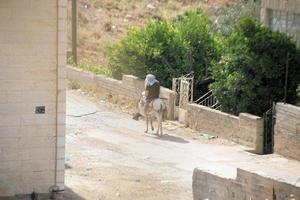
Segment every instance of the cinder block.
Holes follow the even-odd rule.
[[[31,147],[28,145],[24,145],[22,146],[23,150],[24,151],[20,152],[20,160],[24,161],[28,161],[43,160],[46,162],[48,161],[46,160],[55,160],[55,144],[54,142],[50,144],[48,144],[44,147],[35,144],[35,147]],[[45,142],[42,143],[45,144]]]
[[[68,3],[68,1],[66,0],[60,0],[59,3],[59,7],[62,8],[66,8]]]
[[[21,122],[22,126],[35,125],[52,125],[56,124],[56,115],[52,114],[25,114],[21,116]]]
[[[58,102],[57,112],[61,114],[65,114],[66,112],[66,103],[64,102]]]
[[[65,147],[65,137],[57,137],[57,147],[58,147],[57,151],[63,150],[65,149],[60,149]]]
[[[49,187],[46,189],[48,190],[51,185],[51,182],[53,186],[55,175],[54,170],[48,170],[46,171],[36,171],[24,173],[22,173],[22,181],[21,181],[23,186],[27,185],[31,186],[31,193],[34,189],[38,190],[39,186],[40,185],[44,185],[48,183],[49,183]],[[48,193],[48,191],[46,192],[43,193]],[[31,184],[28,184],[29,183]]]
[[[8,8],[0,7],[0,19],[3,20],[10,20],[10,19],[12,16],[12,8],[6,7]]]
[[[66,88],[62,88],[64,89],[59,89],[58,92],[58,98],[57,98],[59,103],[64,103],[66,100]]]
[[[1,1],[0,6],[0,8],[6,8],[19,7],[23,7],[24,9],[29,7],[30,5],[30,0],[11,0],[9,1]]]
[[[61,5],[60,6],[58,10],[58,15],[59,19],[66,19],[67,17],[67,9]]]
[[[64,170],[60,170],[56,172],[56,181],[59,183],[64,183],[65,179],[65,174]]]
[[[21,131],[21,127],[15,126],[3,126],[5,127],[0,127],[0,142],[0,144],[2,139],[1,138],[9,138],[20,137]]]
[[[67,86],[67,80],[64,78],[59,78],[58,81],[58,90],[66,90]]]
[[[62,125],[66,124],[66,118],[65,113],[58,113],[57,116],[57,123],[58,125]]]
[[[65,186],[64,187],[64,182],[57,182],[56,184],[59,188],[60,190],[64,190]]]
[[[41,7],[32,7],[29,9],[25,9],[22,7],[13,7],[12,10],[12,17],[13,19],[32,20],[39,18],[40,20],[49,19],[55,19],[57,14],[56,8],[54,7],[45,7],[39,6]]]
[[[65,168],[65,163],[64,159],[58,159],[57,162],[57,168],[55,168],[59,171],[60,170],[64,170]]]
[[[57,136],[60,137],[65,137],[66,125],[64,124],[60,124],[59,126],[58,124],[57,131]]]
[[[17,97],[19,95],[19,100],[20,98],[23,103],[26,102],[30,102],[33,104],[37,104],[42,105],[45,103],[55,103],[56,99],[56,93],[55,91],[35,90],[28,90],[22,92],[20,96],[19,93],[16,94]],[[21,95],[21,99],[20,97]]]
[[[62,78],[65,79],[67,78],[67,71],[65,67],[63,66],[59,66],[58,69],[58,78]]]
[[[67,43],[66,41],[67,39],[65,34],[65,38],[61,38],[61,36],[58,37],[60,37],[58,43],[59,41],[58,51],[58,55],[65,56],[66,58],[67,47]],[[64,36],[63,34],[62,36]]]
[[[26,172],[32,173],[30,172],[45,171],[54,171],[55,169],[55,160],[40,160],[35,159],[31,160],[26,160],[22,161],[20,171],[23,173],[28,173]]]
[[[0,162],[2,163],[8,161],[15,161],[20,160],[20,152],[18,148],[14,147],[4,147],[6,148],[1,148],[0,151]]]
[[[16,172],[12,173],[0,173],[0,189],[1,193],[0,197],[3,196],[3,197],[12,196],[16,194],[21,190],[20,187],[21,178],[20,173]],[[9,183],[11,184],[8,184]]]
[[[21,117],[19,115],[15,115],[13,114],[11,115],[1,116],[0,125],[0,127],[7,126],[20,126],[21,124]]]
[[[65,18],[59,18],[58,25],[58,29],[59,31],[63,31],[67,32],[67,19]]]
[[[57,151],[57,159],[65,159],[65,143],[61,143],[56,146],[58,146]],[[60,140],[59,142],[61,142]]]
[[[3,104],[0,104],[0,115],[1,115],[5,116],[14,114],[15,115],[22,114],[22,104],[20,103],[7,103]]]
[[[26,126],[21,126],[23,127],[18,129],[20,129],[20,135],[23,137],[31,138],[40,137],[54,137],[56,134],[56,125],[54,124],[52,125],[33,125],[35,126],[30,125]]]
[[[66,66],[66,56],[64,55],[59,55],[58,58],[58,66]]]
[[[10,173],[14,173],[20,170],[21,168],[21,161],[17,160],[13,161],[9,161],[1,162],[0,169],[0,174]]]
[[[54,137],[48,136],[50,137],[34,137],[28,138],[22,137],[20,140],[19,148],[22,148],[32,150],[30,149],[34,148],[33,151],[37,151],[38,149],[36,148],[53,148],[54,150],[56,142],[56,138]]]

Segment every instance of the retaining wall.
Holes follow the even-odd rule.
[[[300,188],[289,184],[268,178],[241,169],[237,169],[237,175],[236,179],[225,178],[206,172],[200,170],[196,168],[193,174],[193,200],[240,200],[244,199],[251,200],[263,200],[267,199],[272,200],[272,199],[283,200],[295,200],[300,199]]]
[[[69,66],[67,68],[67,78],[70,80],[74,80],[80,82],[80,84],[89,85],[87,86],[97,87],[97,88],[105,91],[111,95],[124,97],[130,100],[138,102],[144,89],[144,81],[134,76],[130,75],[123,75],[122,80],[118,80],[108,77],[104,75],[96,75],[90,72],[87,72],[80,69]],[[174,120],[174,108],[176,93],[171,90],[167,88],[161,87],[160,92],[160,98],[164,98],[167,106],[167,119]]]
[[[276,119],[274,139],[274,151],[279,154],[293,159],[300,160],[300,107],[298,106],[294,106],[289,104],[277,103],[276,106]]]
[[[240,113],[240,115],[236,116],[221,112],[217,110],[211,109],[207,107],[196,104],[189,104],[187,107],[187,117],[186,121],[188,126],[195,130],[210,134],[217,136],[236,142],[236,143],[248,146],[254,148],[256,153],[262,153],[263,149],[263,122],[262,118],[250,114],[244,113]]]

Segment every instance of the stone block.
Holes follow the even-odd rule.
[[[300,136],[298,133],[298,128],[300,124],[300,107],[287,104],[280,103],[276,103],[276,116],[275,131],[274,148],[275,152],[281,155],[298,160],[300,160]]]
[[[292,194],[294,195],[294,199],[300,198],[300,188],[290,184],[282,182],[259,175],[254,173],[239,169],[237,169],[237,174],[236,178],[230,177],[224,177],[197,169],[195,169],[193,175],[193,199],[196,200],[210,199],[217,200],[225,200],[232,199],[230,200],[251,199],[273,199],[274,195],[279,199],[285,199]]]

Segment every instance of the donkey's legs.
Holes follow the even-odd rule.
[[[153,120],[153,118],[150,118],[150,120],[151,130],[154,131]]]
[[[161,113],[156,113],[157,123],[158,123],[157,130],[156,134],[159,136],[163,135],[162,134],[162,120]]]
[[[163,116],[162,117],[163,113],[161,113],[160,116],[160,124],[159,122],[160,128],[160,136],[164,135],[163,134],[163,130],[162,126]]]
[[[148,124],[149,120],[149,119],[147,115],[146,116],[146,128],[145,133],[148,133],[148,126],[149,122]]]

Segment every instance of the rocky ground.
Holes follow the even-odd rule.
[[[78,49],[79,59],[85,59],[102,64],[103,66],[107,66],[107,59],[105,55],[105,50],[106,46],[119,40],[126,34],[126,30],[131,27],[143,27],[148,21],[162,17],[163,18],[169,18],[183,13],[188,10],[194,9],[199,7],[210,10],[211,9],[215,10],[223,6],[231,6],[236,0],[117,0],[78,0]],[[69,50],[71,50],[71,0],[69,0],[68,25]]]

